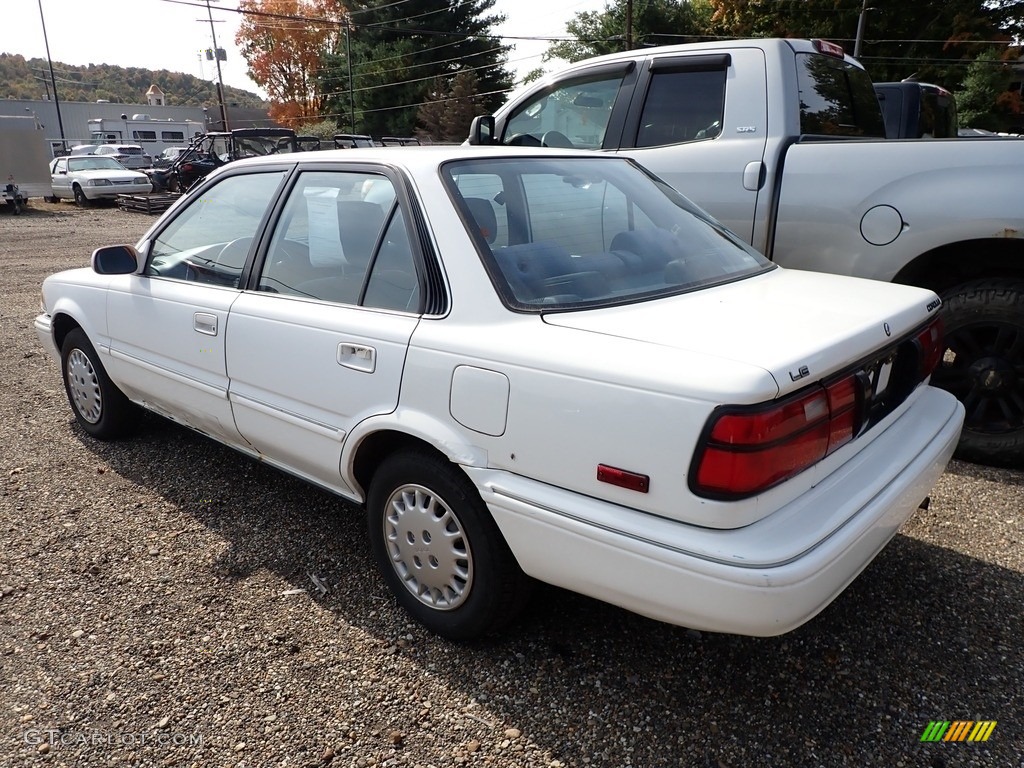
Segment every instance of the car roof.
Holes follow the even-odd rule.
[[[526,147],[451,145],[441,146],[424,146],[360,147],[349,149],[337,149],[269,155],[238,160],[223,167],[225,171],[231,168],[287,164],[311,165],[337,163],[364,163],[381,164],[405,168],[414,175],[418,172],[428,172],[444,163],[457,160],[478,159],[540,158],[567,157],[605,161],[624,161],[621,156],[578,149],[559,149]]]

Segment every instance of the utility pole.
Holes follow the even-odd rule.
[[[866,19],[868,8],[868,0],[863,0],[857,28],[854,52],[854,58],[860,59],[862,48],[866,25]]]
[[[56,110],[61,141],[62,151],[67,152],[67,144],[64,132],[56,83],[52,63],[45,24],[45,19],[43,13],[42,0],[38,2],[43,32],[51,83],[53,88],[53,96]]]
[[[626,27],[625,32],[626,50],[633,50],[633,0],[627,0],[626,9]]]
[[[212,0],[205,0],[206,4],[213,43],[213,52],[217,70],[218,82],[217,91],[223,126],[223,131],[228,131],[229,127],[227,113],[224,98],[224,88],[220,60],[221,62],[220,50],[217,45],[214,23],[210,4]]]
[[[352,66],[350,38],[350,31],[351,25],[346,21],[345,33],[346,47],[346,56],[348,71],[348,84],[349,96],[350,118],[350,132],[354,135],[356,132],[353,83]]]

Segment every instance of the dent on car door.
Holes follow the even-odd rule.
[[[253,290],[245,292],[231,307],[226,358],[232,406],[237,427],[246,440],[270,460],[312,480],[350,495],[355,491],[341,480],[340,461],[343,441],[354,426],[368,417],[393,411],[397,405],[407,347],[423,308],[424,294],[418,259],[408,232],[409,212],[397,201],[395,184],[386,175],[370,171],[325,171],[302,172],[291,189],[268,244]]]
[[[228,381],[225,360],[225,334],[229,307],[239,295],[246,262],[286,174],[284,170],[226,176],[180,210],[144,247],[145,264],[140,274],[117,276],[111,280],[108,302],[108,327],[112,376],[129,396],[201,431],[232,442],[239,441],[227,397]]]

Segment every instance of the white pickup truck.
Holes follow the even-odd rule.
[[[758,249],[783,266],[843,274],[926,287],[943,297],[947,350],[932,382],[961,398],[968,413],[958,455],[987,463],[1024,465],[1024,163],[1024,141],[1011,139],[886,140],[882,113],[867,72],[837,46],[823,41],[760,39],[642,49],[581,61],[518,92],[494,115],[476,119],[468,143],[581,147],[621,153],[633,158],[688,196]]]

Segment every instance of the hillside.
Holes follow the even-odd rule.
[[[125,68],[107,64],[71,65],[53,61],[53,68],[60,100],[89,102],[103,99],[115,103],[144,104],[144,96],[150,85],[155,84],[164,91],[167,106],[202,106],[218,102],[215,84],[188,74],[160,70],[156,71],[138,68]],[[36,58],[27,59],[19,54],[0,53],[0,98],[31,99],[45,99],[51,87],[47,60]],[[225,85],[225,99],[229,104],[244,107],[265,107],[265,102],[256,94]]]

